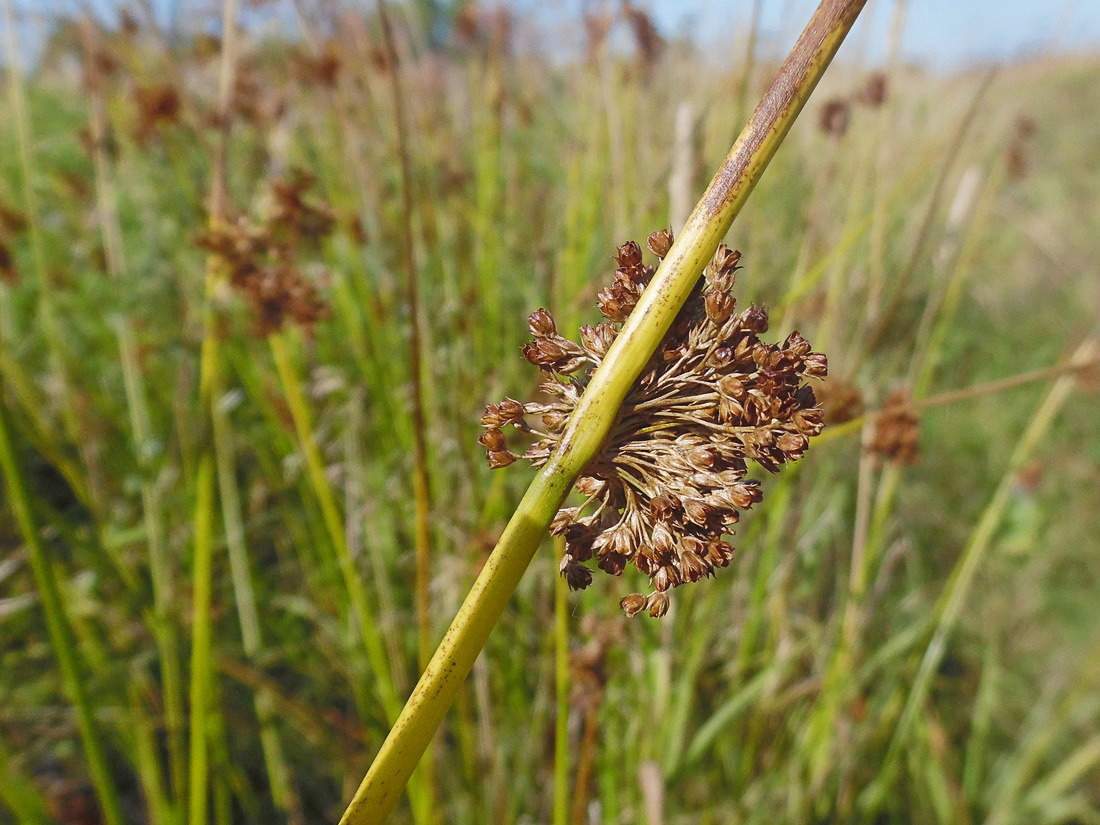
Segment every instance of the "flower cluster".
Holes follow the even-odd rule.
[[[722,537],[731,534],[741,511],[762,500],[759,482],[746,478],[749,460],[772,472],[800,457],[823,427],[823,414],[804,378],[826,376],[826,358],[794,331],[779,345],[765,343],[759,336],[768,329],[767,311],[758,306],[738,310],[731,292],[741,255],[722,244],[705,270],[703,283],[695,289],[622,406],[616,422],[600,453],[583,469],[575,485],[586,501],[559,511],[550,529],[567,540],[560,570],[572,589],[583,589],[593,581],[589,562],[616,577],[632,566],[649,578],[652,593],[627,595],[620,603],[627,614],[663,615],[669,607],[668,590],[701,579],[730,564],[735,550]],[[526,359],[544,371],[547,400],[524,403],[509,398],[485,408],[481,440],[491,467],[503,467],[523,457],[540,467],[557,447],[590,374],[601,362],[655,270],[643,263],[641,247],[632,241],[618,248],[614,282],[598,294],[599,309],[607,321],[580,329],[580,345],[560,335],[548,310],[538,309],[528,320],[533,339],[523,349]],[[515,429],[536,439],[521,456],[508,448],[504,428]],[[651,234],[647,246],[662,259],[672,244],[670,231]],[[542,427],[533,426],[526,417],[539,417]]]
[[[920,417],[906,389],[899,389],[890,393],[883,402],[882,408],[875,418],[874,425],[867,449],[882,460],[898,464],[915,464],[919,456],[919,431]]]
[[[303,194],[312,184],[312,177],[296,171],[289,178],[271,181],[267,194],[267,207],[259,222],[243,216],[210,229],[197,237],[196,244],[221,259],[233,287],[244,296],[253,309],[255,335],[264,336],[279,330],[289,321],[306,328],[329,315],[329,306],[322,298],[313,280],[298,265],[297,260],[303,250],[314,251],[335,226],[335,218],[327,206],[307,200]]]

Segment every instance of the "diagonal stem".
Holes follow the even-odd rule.
[[[532,482],[340,821],[345,825],[374,825],[383,822],[397,801],[416,764],[431,739],[532,558],[550,522],[578,474],[593,457],[609,433],[622,402],[692,290],[707,260],[713,255],[865,4],[865,0],[823,0],[720,168],[582,396],[558,449]]]

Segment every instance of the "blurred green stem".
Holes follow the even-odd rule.
[[[7,805],[15,815],[19,825],[44,825],[52,821],[48,814],[46,803],[34,783],[17,766],[16,755],[11,752],[4,740],[0,737],[0,801]]]
[[[995,532],[1011,499],[1016,480],[1016,472],[1028,461],[1068,397],[1074,382],[1072,375],[1063,375],[1054,382],[1040,403],[1014,449],[997,489],[982,513],[953,571],[934,611],[935,621],[933,632],[912,683],[880,772],[861,800],[868,809],[875,810],[889,792],[918,713],[927,698],[933,676],[945,653],[948,640],[960,616],[978,569],[988,553]],[[1078,364],[1095,359],[1092,342],[1084,342],[1074,354],[1071,363]]]
[[[93,715],[93,706],[81,673],[72,633],[65,614],[62,596],[33,515],[22,471],[17,461],[2,396],[0,396],[0,469],[6,482],[8,497],[25,544],[45,617],[50,641],[59,663],[64,690],[75,707],[78,725],[89,769],[106,825],[123,825],[124,821],[117,793],[107,760],[105,746]]]
[[[713,180],[580,399],[562,440],[562,446],[533,480],[351,802],[341,821],[350,825],[370,825],[385,821],[538,547],[551,520],[578,474],[597,452],[610,431],[621,404],[697,282],[699,276],[777,150],[864,5],[865,0],[823,0]]]
[[[118,347],[134,454],[140,471],[143,521],[145,529],[153,591],[152,632],[157,648],[163,687],[163,699],[169,763],[170,786],[174,802],[183,793],[185,778],[184,703],[177,628],[174,612],[176,604],[175,585],[161,527],[162,503],[153,460],[158,448],[154,438],[145,385],[132,324],[127,316],[119,314],[113,321]],[[107,271],[112,280],[121,287],[127,273],[114,173],[107,149],[109,124],[99,69],[95,58],[98,48],[96,27],[90,16],[85,15],[81,22],[90,112],[91,148],[95,177],[97,205]],[[166,808],[164,801],[155,799],[150,801],[154,808]]]
[[[321,510],[322,516],[367,654],[375,679],[377,690],[387,719],[396,719],[400,706],[394,687],[384,644],[367,601],[364,585],[348,547],[344,523],[331,486],[325,474],[323,461],[315,439],[306,399],[300,380],[292,365],[286,342],[285,333],[276,333],[269,336],[268,340],[302,453],[305,459],[308,478]]]
[[[411,166],[409,129],[400,72],[396,68],[389,72],[401,182],[402,210],[402,261],[405,271],[405,302],[409,320],[408,356],[411,394],[410,412],[413,441],[412,487],[415,504],[415,549],[416,567],[415,590],[419,669],[425,668],[430,660],[432,640],[430,600],[430,544],[431,488],[428,462],[424,392],[423,357],[425,331],[421,316],[419,275],[414,246],[414,180]],[[420,780],[413,795],[416,822],[431,822],[435,805],[434,754],[429,746],[421,765]],[[391,24],[384,0],[378,0],[377,7],[385,49],[391,66],[398,67],[399,61]]]
[[[244,652],[250,663],[255,664],[263,646],[260,621],[249,566],[244,524],[241,517],[242,508],[236,475],[236,450],[233,431],[228,414],[221,404],[215,403],[211,408],[217,471],[217,486],[219,491],[234,593]],[[254,703],[260,724],[260,740],[273,800],[280,810],[293,816],[299,806],[275,724],[275,700],[269,687],[264,684],[254,692]],[[217,396],[221,395],[220,381],[216,381]]]
[[[215,457],[210,445],[204,444],[200,452],[195,477],[195,506],[193,518],[192,597],[192,635],[190,689],[190,736],[188,818],[189,825],[203,825],[207,822],[208,742],[210,697],[213,675],[211,597],[215,486]],[[214,157],[208,207],[210,228],[218,228],[225,217],[228,141],[237,49],[236,0],[223,0],[223,40],[219,73],[217,119],[219,130]],[[204,280],[203,332],[199,371],[199,406],[207,422],[211,421],[216,376],[221,358],[220,346],[212,301],[220,274],[216,258],[211,257],[207,259]]]

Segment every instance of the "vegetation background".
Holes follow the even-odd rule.
[[[617,243],[682,221],[777,65],[748,26],[722,55],[662,34],[643,10],[625,2],[566,21],[575,50],[502,7],[427,2],[361,7],[330,2],[268,3],[297,25],[292,38],[258,25],[247,3],[240,39],[223,38],[222,7],[197,5],[166,31],[140,2],[104,18],[59,13],[22,20],[4,0],[6,61],[0,132],[0,823],[335,822],[529,478],[527,469],[487,470],[477,438],[484,403],[530,394],[538,378],[520,356],[529,311],[550,306],[563,329],[590,322]],[[566,594],[549,539],[522,584],[393,822],[714,823],[1100,823],[1100,416],[1098,410],[1100,59],[1088,54],[936,77],[894,59],[866,67],[858,39],[845,46],[727,239],[744,254],[737,298],[769,306],[776,340],[796,327],[830,357],[831,375],[819,393],[832,423],[799,465],[765,480],[765,501],[739,525],[737,561],[715,580],[680,589],[667,617],[625,619],[616,603],[624,584],[601,576],[587,592]],[[22,70],[10,59],[26,26],[41,27],[42,53]]]

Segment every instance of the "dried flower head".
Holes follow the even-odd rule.
[[[859,95],[860,101],[872,108],[882,107],[888,96],[889,85],[887,77],[883,72],[879,71],[869,75],[864,86]]]
[[[668,590],[701,579],[730,564],[735,550],[722,537],[731,534],[741,511],[762,500],[759,482],[746,478],[750,460],[772,472],[804,455],[810,438],[823,430],[823,414],[804,378],[823,378],[827,371],[826,358],[794,331],[778,346],[760,340],[769,323],[763,307],[750,306],[739,311],[731,292],[741,254],[722,245],[704,271],[704,283],[693,292],[622,406],[615,425],[599,454],[583,469],[574,486],[585,498],[584,504],[559,510],[550,531],[565,537],[567,547],[560,568],[572,588],[581,589],[591,583],[590,563],[615,576],[632,566],[649,578],[652,593],[627,595],[620,605],[629,616],[643,612],[658,618],[669,609]],[[542,388],[549,400],[523,403],[509,398],[485,408],[481,440],[491,467],[504,467],[522,457],[539,467],[556,450],[580,396],[655,271],[643,262],[641,246],[631,241],[619,247],[614,281],[598,294],[598,306],[607,321],[580,329],[580,345],[561,336],[549,311],[540,308],[528,320],[533,339],[523,349],[526,358],[546,373]],[[517,430],[536,439],[521,455],[508,447],[504,430]],[[648,246],[659,258],[668,252],[673,237],[667,230],[650,235]],[[527,417],[538,417],[542,426],[532,426]]]
[[[7,205],[0,199],[0,232],[12,234],[19,234],[27,228],[27,220],[23,213],[16,209]]]
[[[343,65],[343,59],[339,46],[334,40],[330,40],[317,55],[306,52],[300,52],[293,55],[292,64],[292,69],[301,84],[306,87],[315,86],[333,89],[338,83]]]
[[[874,427],[867,449],[883,459],[901,464],[912,464],[916,462],[919,454],[919,416],[906,389],[898,389],[889,394],[884,401],[882,409],[876,416]]]
[[[286,177],[273,179],[269,184],[268,205],[265,221],[272,230],[284,237],[289,244],[314,247],[332,232],[336,224],[336,216],[328,206],[315,199],[306,198],[306,193],[315,184],[315,179],[310,173],[294,167]]]
[[[655,64],[662,53],[666,45],[651,16],[642,9],[626,1],[623,5],[623,13],[633,34],[640,58],[644,67],[650,68]]]
[[[9,249],[2,239],[0,239],[0,281],[12,284],[16,283],[19,279],[18,272],[15,265],[14,257]]]
[[[819,112],[819,127],[825,133],[837,138],[842,137],[846,132],[850,117],[850,107],[847,101],[841,98],[827,100]]]
[[[0,201],[0,281],[13,284],[20,280],[14,256],[8,244],[8,236],[14,236],[24,231],[28,223],[22,213]]]
[[[590,713],[596,711],[604,700],[608,678],[606,665],[609,652],[623,639],[625,629],[621,617],[596,616],[592,613],[582,619],[580,631],[584,643],[570,651],[569,662],[572,679],[570,698],[573,707]]]
[[[1016,180],[1026,177],[1030,167],[1030,151],[1032,142],[1037,129],[1035,121],[1027,116],[1019,116],[1013,126],[1011,139],[1005,149],[1005,162],[1007,171],[1010,177]]]
[[[139,86],[134,89],[133,97],[137,110],[137,123],[134,129],[134,138],[140,143],[148,142],[179,121],[181,109],[181,98],[178,90],[173,85],[163,84],[151,86]]]
[[[197,245],[220,258],[228,274],[230,284],[244,296],[253,309],[254,333],[262,336],[278,331],[288,320],[307,329],[329,314],[329,306],[322,298],[313,279],[304,274],[297,261],[303,249],[313,250],[334,229],[336,219],[326,205],[306,200],[303,195],[313,181],[305,173],[295,172],[289,178],[270,181],[266,199],[268,207],[258,223],[245,216],[206,231],[196,239]]]
[[[862,415],[865,409],[862,394],[857,386],[844,378],[833,375],[823,382],[815,393],[823,410],[826,424],[839,424],[855,419]]]

